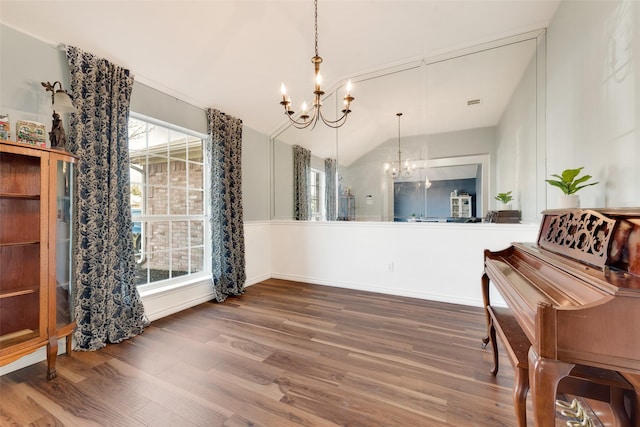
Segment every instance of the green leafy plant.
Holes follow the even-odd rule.
[[[551,176],[559,179],[557,180],[547,179],[546,182],[553,186],[560,188],[565,195],[570,195],[585,187],[598,184],[598,182],[583,184],[593,177],[590,175],[584,175],[579,178],[577,177],[580,173],[583,167],[575,169],[567,169],[563,171],[561,175],[553,174]]]
[[[495,196],[495,200],[497,200],[501,202],[506,205],[507,204],[514,199],[513,198],[511,195],[512,191],[507,191],[509,192],[500,193],[499,192],[497,196]]]

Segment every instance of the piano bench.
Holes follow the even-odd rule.
[[[529,388],[528,361],[528,353],[531,343],[513,315],[510,309],[501,307],[486,306],[490,317],[490,338],[494,354],[494,365],[491,371],[492,375],[497,375],[498,369],[498,351],[496,339],[496,332],[500,337],[514,371],[514,386],[513,393],[514,407],[518,427],[526,427],[527,423],[526,410],[526,399]],[[630,421],[624,405],[624,392],[634,390],[633,386],[617,372],[589,366],[576,365],[569,375],[561,380],[558,386],[558,392],[605,402],[609,404],[619,426],[630,426]]]

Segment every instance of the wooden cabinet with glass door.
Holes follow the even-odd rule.
[[[45,346],[47,347],[48,379],[54,378],[59,339],[66,336],[66,351],[70,352],[71,334],[75,326],[71,303],[72,285],[71,250],[71,230],[72,194],[74,157],[65,151],[36,147],[25,144],[0,141],[0,366],[14,361]]]

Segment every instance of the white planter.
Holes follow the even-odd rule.
[[[559,199],[559,208],[564,209],[575,208],[579,208],[580,206],[580,202],[579,197],[577,194],[573,194],[569,195],[562,194]]]

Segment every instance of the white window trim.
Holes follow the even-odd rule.
[[[203,159],[204,215],[205,219],[204,224],[205,231],[204,236],[204,270],[199,272],[146,284],[137,286],[138,292],[142,295],[146,296],[171,291],[179,288],[194,285],[192,284],[208,280],[212,280],[211,263],[206,261],[211,259],[211,229],[210,214],[211,196],[208,190],[208,185],[210,178],[210,172],[209,157],[205,151],[209,141],[209,135],[188,129],[147,116],[134,112],[130,112],[129,117],[167,128],[167,129],[187,134],[195,137],[200,138],[204,141],[203,148]],[[170,215],[156,216],[152,220],[160,220],[174,217]],[[187,220],[196,218],[187,215],[184,219]],[[199,214],[196,219],[201,219]]]
[[[318,196],[319,216],[320,216],[318,220],[322,221],[326,220],[326,213],[325,190],[326,186],[325,179],[325,171],[313,168],[311,168],[311,172],[317,173],[319,177]],[[310,181],[311,183],[311,176]]]

